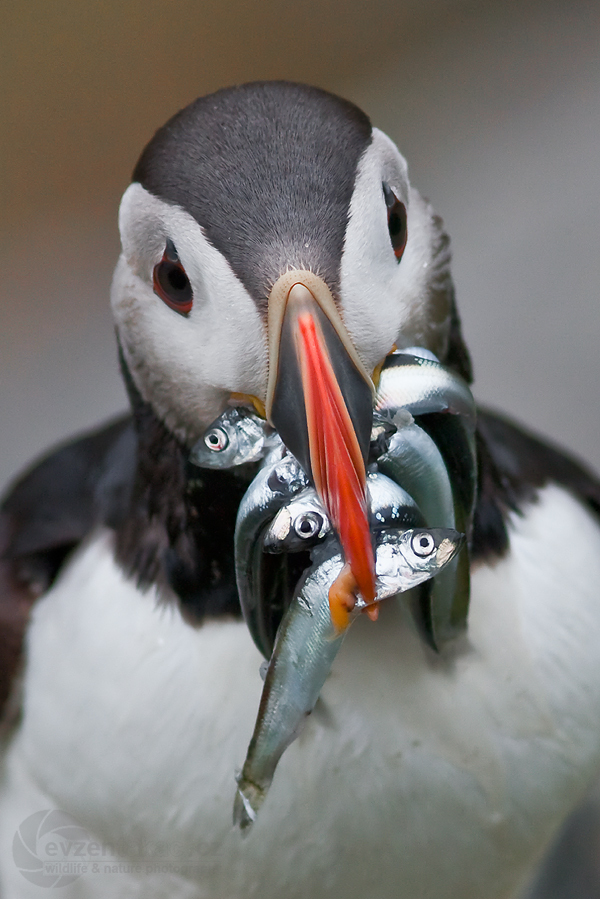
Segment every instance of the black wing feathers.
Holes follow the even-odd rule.
[[[0,711],[5,710],[21,660],[23,640],[31,607],[37,598],[51,586],[69,552],[99,523],[115,526],[127,511],[136,456],[136,443],[131,417],[127,416],[102,429],[57,450],[35,465],[16,482],[0,508]]]
[[[596,476],[577,461],[502,416],[484,409],[479,409],[477,423],[479,466],[478,496],[475,515],[472,550],[474,559],[488,559],[502,555],[508,550],[509,540],[506,525],[507,515],[511,512],[521,512],[528,503],[535,500],[538,490],[547,483],[554,482],[567,489],[596,514],[600,516],[600,482]]]
[[[45,591],[53,580],[64,555],[77,544],[99,523],[115,527],[125,516],[129,505],[136,455],[136,440],[131,418],[127,416],[89,435],[83,437],[57,450],[33,467],[18,480],[0,508],[0,557],[6,560],[30,564],[33,570],[45,571],[47,581],[39,586]]]

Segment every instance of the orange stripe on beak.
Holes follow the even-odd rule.
[[[373,602],[375,595],[375,563],[367,510],[365,465],[355,431],[331,363],[322,332],[310,311],[304,309],[298,316],[298,331],[297,344],[305,403],[311,466],[315,487],[339,536],[347,563],[346,568],[331,587],[329,597],[332,620],[337,630],[343,630],[347,626],[357,588],[367,603]]]

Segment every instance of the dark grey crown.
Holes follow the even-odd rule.
[[[203,228],[209,240],[226,257],[237,275],[259,303],[265,300],[272,284],[288,267],[307,267],[321,275],[335,293],[339,280],[339,266],[358,161],[372,139],[370,119],[353,104],[317,88],[286,82],[257,82],[222,90],[197,100],[170,119],[146,146],[132,176],[155,196],[185,208]]]

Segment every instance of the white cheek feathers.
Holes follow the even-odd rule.
[[[111,296],[113,314],[126,363],[143,398],[149,402],[169,429],[186,444],[195,442],[211,421],[223,411],[232,392],[263,396],[266,388],[267,372],[266,328],[253,300],[223,257],[207,240],[197,222],[181,208],[166,203],[151,195],[140,184],[132,184],[123,197],[119,219],[123,251],[114,275]],[[154,292],[152,285],[152,268],[161,259],[167,238],[172,240],[192,287],[194,300],[191,312],[183,317],[169,308]]]
[[[434,217],[429,206],[409,184],[406,163],[391,140],[377,129],[373,130],[373,140],[360,161],[350,211],[341,266],[341,295],[344,321],[366,367],[372,370],[396,343],[399,347],[417,345],[429,348],[442,358],[447,350],[450,306],[450,282],[448,241],[442,230],[441,221]],[[396,259],[391,245],[383,192],[384,180],[407,208],[408,236],[406,248],[400,262]]]

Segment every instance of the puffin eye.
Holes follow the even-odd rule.
[[[304,539],[308,539],[319,533],[323,523],[322,518],[318,513],[308,512],[299,517],[297,521],[294,524],[294,529],[298,537]]]
[[[171,240],[167,239],[165,250],[161,261],[153,268],[153,284],[154,292],[173,310],[183,315],[187,315],[191,311],[193,303],[193,297],[191,284],[180,261],[175,247]]]
[[[216,452],[221,452],[226,449],[229,443],[229,439],[225,431],[220,428],[212,428],[204,435],[204,442],[209,449]]]
[[[407,236],[407,218],[406,209],[403,203],[399,200],[386,182],[383,182],[383,191],[387,209],[388,225],[388,229],[393,250],[396,257],[399,262],[406,246]]]
[[[426,557],[432,554],[435,549],[435,542],[433,537],[428,532],[418,532],[413,535],[411,542],[411,547],[415,554],[421,557]]]

